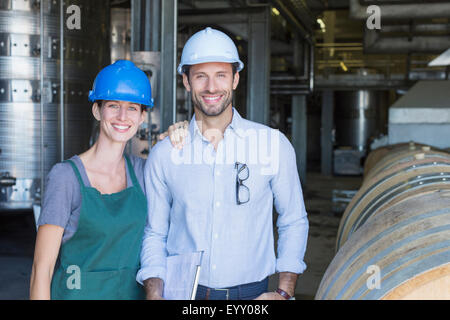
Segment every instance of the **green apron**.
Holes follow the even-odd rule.
[[[76,165],[70,160],[67,161],[72,165],[81,187],[81,210],[77,230],[73,236],[61,246],[60,255],[60,263],[54,274],[51,289],[51,299],[76,299],[85,300],[92,299],[111,300],[134,299],[145,299],[144,289],[136,280],[136,275],[140,265],[140,253],[147,213],[147,202],[129,159],[125,156],[133,186],[114,194],[101,194],[97,189],[85,186]]]

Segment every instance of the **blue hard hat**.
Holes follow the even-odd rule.
[[[128,60],[119,60],[116,62],[106,67],[99,72],[93,84],[93,88],[89,93],[89,101],[94,102],[100,100],[109,100],[126,101],[141,104],[147,106],[153,107],[153,103],[151,85],[147,75],[132,62]]]

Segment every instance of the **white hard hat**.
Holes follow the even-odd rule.
[[[239,65],[237,69],[238,72],[244,68],[244,64],[239,58],[238,51],[234,43],[230,37],[221,31],[213,29],[210,27],[207,28],[196,33],[189,38],[184,47],[182,53],[181,62],[178,67],[177,70],[179,74],[183,74],[183,67],[186,65],[192,65],[210,62],[215,62],[238,63]]]

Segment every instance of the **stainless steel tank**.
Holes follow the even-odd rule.
[[[109,24],[109,1],[104,0],[88,1],[78,0],[64,1],[63,6],[60,0],[0,0],[0,210],[30,209],[42,192],[43,180],[55,163],[88,149],[92,123],[91,109],[87,97],[96,73],[109,62],[108,32]],[[70,6],[76,6],[79,10],[81,22],[80,29],[69,29],[68,19],[74,14],[65,10]]]
[[[156,80],[158,76],[160,67],[160,56],[159,52],[141,51],[131,51],[131,8],[111,8],[111,18],[110,22],[111,26],[111,62],[113,63],[121,59],[131,60],[142,70],[147,74],[151,82],[152,92],[153,97],[156,98],[158,89]],[[129,141],[125,150],[126,153],[145,158],[148,156],[152,140],[156,143],[156,134],[159,133],[160,126],[159,105],[153,108],[148,110],[148,116],[140,127],[137,134]],[[96,136],[98,136],[98,126],[96,126]]]
[[[364,90],[359,90],[355,91],[335,91],[335,113],[336,145],[339,147],[347,147],[361,151],[366,151],[369,143],[369,139],[382,132],[386,125],[386,118],[384,114],[387,112],[388,95],[388,91]]]
[[[124,59],[131,60],[131,9],[127,8],[111,8],[111,62],[113,63],[120,59]]]

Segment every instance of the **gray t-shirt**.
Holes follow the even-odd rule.
[[[53,166],[47,177],[45,195],[42,204],[41,214],[38,221],[38,225],[50,224],[59,226],[64,228],[64,232],[62,241],[63,243],[70,239],[75,233],[78,225],[81,207],[81,194],[80,185],[75,173],[70,163],[59,163]],[[145,159],[130,155],[129,158],[134,169],[135,174],[138,180],[142,190],[145,195],[144,174]],[[81,160],[77,155],[69,159],[74,162],[80,173],[82,179],[86,187],[91,187],[90,183],[83,164]],[[133,186],[127,165],[126,164],[127,188]]]

